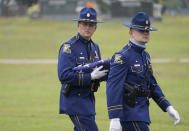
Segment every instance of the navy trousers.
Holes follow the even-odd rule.
[[[144,122],[134,121],[120,121],[122,127],[122,131],[149,131],[148,124]]]
[[[99,131],[95,121],[95,116],[89,116],[75,115],[71,115],[69,116],[72,121],[74,125],[74,131]]]

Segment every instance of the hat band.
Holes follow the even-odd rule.
[[[79,19],[79,21],[96,21],[96,19]]]
[[[146,26],[134,25],[132,23],[132,26],[141,28],[148,29],[153,29],[148,26]]]

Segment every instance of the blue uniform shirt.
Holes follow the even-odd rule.
[[[60,113],[65,113],[69,115],[77,114],[80,115],[94,115],[95,113],[95,103],[94,92],[92,92],[90,88],[93,83],[91,81],[91,74],[72,70],[74,67],[88,63],[97,61],[101,59],[100,51],[98,45],[94,43],[93,42],[92,40],[86,41],[78,32],[78,34],[63,44],[60,49],[58,59],[58,75],[59,79],[62,84],[60,96]],[[73,89],[72,90],[68,96],[63,95],[63,84],[65,83],[71,85]]]
[[[165,97],[161,89],[157,83],[156,80],[153,75],[152,68],[150,62],[150,58],[149,54],[145,51],[145,47],[142,47],[135,44],[130,41],[128,45],[126,45],[123,49],[119,51],[114,54],[111,60],[110,67],[110,71],[109,73],[106,87],[108,112],[109,116],[110,119],[115,118],[119,118],[124,121],[141,121],[145,122],[150,123],[149,110],[149,99],[146,97],[137,97],[136,99],[137,105],[136,103],[135,107],[131,107],[125,104],[123,89],[124,83],[127,83],[132,86],[139,85],[140,85],[143,80],[145,77],[145,73],[147,69],[147,62],[149,62],[150,70],[147,74],[147,77],[142,87],[142,90],[149,90],[150,86],[150,83],[155,85],[155,88],[152,94],[153,99],[159,106],[163,111],[166,111],[166,109],[170,104],[165,98]]]

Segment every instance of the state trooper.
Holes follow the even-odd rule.
[[[107,75],[108,70],[102,69],[102,66],[96,68],[91,72],[87,72],[77,71],[73,70],[74,67],[88,63],[97,61],[101,59],[101,55],[100,53],[99,46],[91,40],[91,38],[97,27],[97,23],[103,23],[103,21],[97,21],[97,14],[95,9],[88,7],[84,7],[80,12],[80,17],[77,19],[73,19],[73,21],[77,21],[78,23],[77,27],[78,31],[77,35],[73,37],[69,40],[63,43],[60,49],[58,59],[58,76],[61,83],[60,102],[59,107],[60,105],[59,114],[67,114],[70,118],[74,125],[74,131],[99,131],[95,121],[95,99],[94,92],[96,92],[100,84],[101,78]]]
[[[146,13],[142,12],[138,12],[132,19],[131,23],[124,23],[124,25],[130,28],[129,32],[130,38],[129,43],[119,51],[114,54],[111,60],[110,65],[110,71],[108,77],[107,84],[106,89],[107,87],[107,102],[109,118],[111,119],[109,131],[120,131],[122,126],[122,131],[149,131],[148,125],[151,123],[149,115],[149,98],[152,98],[164,112],[168,112],[168,113],[174,120],[175,125],[179,123],[180,119],[178,112],[176,111],[170,103],[165,97],[153,74],[150,58],[150,56],[145,50],[147,41],[149,41],[150,31],[156,31],[157,29],[150,26],[150,18]]]

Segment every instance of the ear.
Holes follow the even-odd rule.
[[[80,21],[79,23],[78,21],[77,26],[79,28]]]
[[[129,33],[131,40],[134,40],[135,38],[135,34],[133,29],[131,29],[130,28]]]
[[[129,31],[130,36],[134,35],[133,34],[133,30],[131,28]]]
[[[97,29],[97,25],[96,23],[95,30]]]

